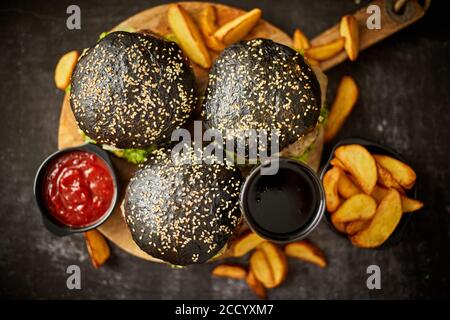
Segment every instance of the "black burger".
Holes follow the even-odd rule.
[[[169,142],[172,131],[185,123],[196,105],[195,79],[189,62],[176,43],[146,34],[123,32],[111,32],[82,54],[72,75],[70,97],[70,104],[79,127],[89,139],[127,157],[126,150],[147,150]]]
[[[209,81],[203,105],[204,118],[208,127],[221,131],[225,138],[238,140],[246,138],[245,131],[249,129],[260,130],[276,134],[279,140],[279,150],[285,155],[300,158],[316,140],[320,133],[317,127],[320,119],[326,84],[326,78],[319,70],[313,70],[300,53],[289,47],[274,42],[268,39],[255,39],[236,43],[225,49],[214,63],[209,76]]]
[[[125,218],[134,240],[142,250],[154,257],[174,265],[180,266],[203,263],[223,252],[230,238],[238,227],[241,217],[239,206],[239,193],[241,185],[241,176],[238,169],[224,162],[219,162],[213,158],[207,163],[186,163],[189,155],[177,160],[173,160],[169,151],[158,151],[150,157],[148,163],[136,172],[127,189],[125,200]]]

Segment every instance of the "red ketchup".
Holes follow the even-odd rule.
[[[103,159],[92,153],[81,151],[74,151],[63,154],[52,162],[47,169],[47,174],[44,180],[43,189],[44,200],[49,211],[57,220],[66,225],[73,227],[82,227],[91,225],[100,219],[109,209],[113,200],[114,194],[114,182],[110,171]]]

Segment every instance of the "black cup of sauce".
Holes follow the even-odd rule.
[[[320,172],[320,180],[322,181],[324,175],[332,166],[330,162],[333,159],[335,151],[339,146],[351,144],[357,144],[363,146],[371,153],[386,155],[397,159],[405,163],[409,163],[397,152],[389,147],[361,137],[351,137],[340,140],[332,149],[329,157]],[[414,214],[403,214],[401,220],[392,234],[382,245],[373,249],[387,249],[399,243],[403,237],[406,227]],[[342,233],[335,228],[332,222],[330,213],[326,212],[325,215],[325,220],[331,229],[344,238],[348,236]],[[409,198],[416,199],[417,197],[417,189],[415,184],[410,190],[406,190],[406,194]]]
[[[243,184],[240,201],[242,211],[250,228],[256,233],[262,237],[273,242],[284,243],[302,239],[306,237],[319,223],[325,210],[325,195],[320,179],[312,169],[306,165],[290,159],[281,157],[271,159],[254,168]],[[278,164],[278,171],[272,175],[262,174],[260,170]]]
[[[34,184],[34,195],[42,216],[43,221],[48,230],[60,237],[74,233],[83,232],[96,228],[106,221],[113,211],[117,202],[118,194],[118,182],[108,153],[99,147],[92,144],[86,144],[79,146],[60,150],[47,157],[37,171]]]

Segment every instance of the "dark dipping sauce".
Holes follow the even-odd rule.
[[[282,159],[279,163],[279,171],[274,175],[261,175],[259,170],[251,174],[244,188],[243,197],[243,208],[248,222],[254,231],[266,238],[276,241],[289,241],[294,240],[304,233],[314,221],[318,214],[321,214],[321,208],[322,194],[321,187],[317,185],[317,179],[311,170],[291,160]]]
[[[93,153],[82,151],[73,151],[62,154],[51,162],[48,167],[46,173],[43,183],[43,198],[49,212],[56,220],[65,225],[73,227],[81,227],[88,226],[98,221],[109,209],[112,203],[114,195],[114,183],[110,170],[102,159]]]

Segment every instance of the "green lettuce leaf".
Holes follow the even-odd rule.
[[[148,147],[150,148],[140,149],[123,149],[122,158],[124,158],[128,161],[135,164],[139,164],[145,162],[149,156],[156,148],[154,147]]]
[[[327,104],[324,102],[322,105],[320,112],[318,123],[319,121],[319,124],[324,125],[326,124],[328,118],[329,112],[328,107],[327,109]]]
[[[102,39],[108,35],[108,34],[112,32],[118,31],[131,32],[129,33],[135,32],[135,29],[130,27],[126,27],[122,28],[119,28],[114,30],[102,32],[99,36],[98,41]]]
[[[149,156],[157,147],[153,146],[141,149],[119,149],[111,146],[103,145],[102,144],[102,148],[112,153],[118,157],[123,158],[130,162],[135,164],[139,164],[145,162]],[[87,136],[84,132],[80,130],[80,134],[82,135],[83,139],[86,143],[96,144],[96,141]]]
[[[315,143],[312,143],[302,154],[295,156],[290,156],[290,158],[298,162],[307,163],[308,161],[309,155],[310,155],[312,151],[314,151],[316,147]]]
[[[96,141],[92,139],[88,136],[81,130],[79,130],[80,133],[85,143],[97,144],[96,143]]]
[[[175,34],[171,33],[164,35],[164,38],[169,41],[175,42],[175,43],[179,44],[179,40],[177,38]]]
[[[120,149],[108,146],[103,145],[102,147],[106,150],[111,152],[118,157],[126,159],[127,161],[135,164],[139,164],[143,163],[147,160],[149,156],[156,149],[155,145],[147,148],[141,149]]]
[[[99,35],[99,39],[97,40],[100,40],[107,36],[110,32],[103,32]]]
[[[297,49],[292,46],[291,48],[303,56],[304,56],[304,51],[302,50]]]

